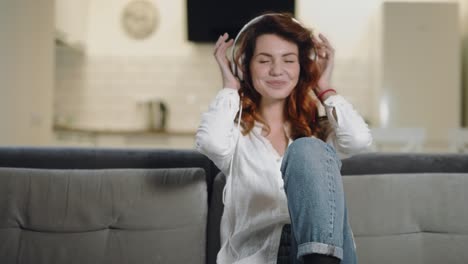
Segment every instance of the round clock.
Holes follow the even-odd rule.
[[[133,0],[126,5],[123,10],[121,18],[122,26],[127,35],[132,38],[137,39],[144,39],[150,36],[154,32],[159,21],[158,14],[156,8],[152,2],[144,0]]]

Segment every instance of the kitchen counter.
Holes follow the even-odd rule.
[[[78,146],[86,146],[119,147],[164,148],[180,148],[182,149],[193,148],[195,137],[195,131],[178,131],[156,130],[131,130],[109,129],[92,129],[80,128],[58,125],[54,125],[55,139],[55,145]]]

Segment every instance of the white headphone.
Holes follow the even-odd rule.
[[[241,63],[235,63],[236,45],[238,41],[238,40],[244,31],[250,26],[261,20],[263,18],[267,16],[274,16],[278,15],[283,16],[283,14],[277,13],[267,13],[269,14],[264,14],[256,17],[252,19],[243,26],[235,38],[232,47],[231,58],[232,62],[231,65],[231,69],[234,75],[235,76],[237,76],[240,80],[244,79],[242,77],[242,72],[238,69],[237,65]],[[313,52],[312,50],[310,57],[314,62],[317,58],[317,53],[314,45]],[[291,17],[293,21],[300,25],[300,26],[304,27],[304,25],[296,19],[292,17]]]

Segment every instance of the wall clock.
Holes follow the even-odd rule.
[[[144,0],[133,0],[127,4],[124,8],[122,13],[121,18],[122,27],[125,33],[130,37],[134,39],[143,39],[147,38],[152,35],[156,28],[159,22],[159,18],[158,13],[155,6],[152,2]]]

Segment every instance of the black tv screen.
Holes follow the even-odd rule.
[[[284,12],[295,14],[295,0],[187,0],[187,18],[188,40],[195,42],[215,42],[219,36],[226,32],[233,38],[237,34],[244,24],[253,18],[267,11]]]

